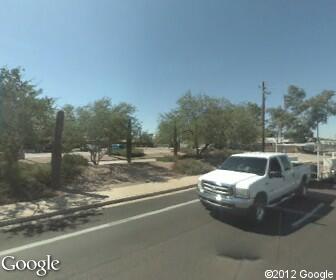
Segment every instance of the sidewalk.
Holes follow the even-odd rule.
[[[194,187],[197,183],[198,176],[188,176],[177,179],[171,179],[165,182],[146,183],[123,187],[116,188],[116,185],[109,185],[106,191],[83,193],[85,194],[63,193],[59,196],[51,198],[38,200],[33,202],[22,202],[13,204],[9,204],[0,206],[0,227],[49,217],[71,213],[78,211],[102,206],[115,203],[143,198],[185,189]]]

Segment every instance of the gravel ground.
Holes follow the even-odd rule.
[[[139,183],[152,182],[163,182],[169,179],[181,177],[182,176],[175,173],[171,170],[172,163],[158,163],[134,163],[130,165],[120,164],[101,166],[89,166],[79,178],[75,185],[68,186],[67,188],[75,191],[99,191],[111,188],[111,184],[115,185],[115,187],[121,187]]]

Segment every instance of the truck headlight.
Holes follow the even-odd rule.
[[[235,192],[235,196],[241,198],[245,198],[245,199],[249,198],[249,190],[247,189],[236,188]]]

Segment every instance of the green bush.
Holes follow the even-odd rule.
[[[211,165],[200,160],[192,159],[183,159],[176,162],[173,167],[173,170],[179,173],[187,175],[197,175],[209,172],[210,171],[214,169]]]
[[[52,183],[51,178],[51,164],[34,163],[20,162],[10,167],[5,162],[0,162],[0,204],[9,203],[16,201],[22,201],[39,199],[40,198],[54,195],[54,191],[51,187]],[[84,167],[88,165],[88,161],[82,156],[69,154],[63,156],[61,174],[63,183],[68,183],[74,180],[82,171]]]
[[[65,154],[63,157],[62,163],[62,167],[61,171],[62,177],[63,182],[68,183],[74,180],[77,176],[81,174],[84,168],[84,167],[88,166],[88,161],[87,159],[80,155],[72,154]]]
[[[134,157],[142,157],[146,154],[144,154],[144,150],[142,149],[134,148],[133,147],[131,156]],[[122,157],[126,157],[127,155],[126,149],[120,149],[118,150],[112,150],[112,151],[111,155],[122,156]]]
[[[42,184],[46,186],[51,186],[51,168],[50,164],[37,164],[39,163],[32,164],[28,164],[20,163],[20,168],[19,166],[20,171],[20,175],[24,180],[28,180],[28,178],[34,178],[37,182]]]
[[[76,154],[65,154],[62,159],[63,159],[63,164],[72,165],[84,166],[88,166],[88,160],[84,157],[80,155]]]
[[[20,162],[16,167],[11,169],[11,176],[4,175],[4,179],[0,187],[1,188],[1,192],[4,196],[1,200],[6,202],[6,196],[9,200],[14,199],[15,201],[28,200],[32,200],[52,194],[50,189],[51,181],[51,170],[49,164],[32,164],[24,163]]]

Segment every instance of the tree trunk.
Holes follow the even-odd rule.
[[[200,154],[201,155],[206,151],[210,144],[205,144],[205,146],[201,149]]]
[[[199,157],[200,153],[199,148],[198,135],[197,126],[195,129],[194,141],[194,145],[196,150],[196,156]]]

